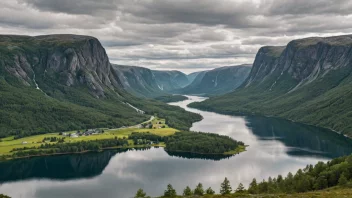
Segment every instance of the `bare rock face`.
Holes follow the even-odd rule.
[[[258,51],[251,73],[243,85],[245,88],[254,85],[263,85],[267,84],[267,86],[262,86],[267,91],[271,91],[277,88],[283,89],[278,85],[285,83],[289,86],[285,86],[286,92],[291,92],[316,80],[324,78],[329,72],[350,66],[352,62],[352,35],[347,35],[343,36],[322,38],[316,37],[291,41],[286,47],[263,47]]]
[[[104,97],[104,86],[113,89],[119,87],[119,80],[115,78],[111,71],[111,66],[105,50],[97,39],[89,36],[69,35],[50,35],[46,36],[28,37],[30,36],[0,36],[0,48],[7,50],[4,60],[0,62],[2,67],[11,75],[14,76],[25,85],[30,86],[34,86],[38,85],[39,89],[45,83],[50,81],[65,86],[87,86],[92,94],[97,97]]]

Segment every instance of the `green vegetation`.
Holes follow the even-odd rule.
[[[0,198],[11,198],[11,197],[1,194],[0,193]]]
[[[98,93],[92,84],[83,80],[88,76],[97,75],[83,67],[74,74],[65,68],[59,72],[52,70],[48,61],[53,54],[61,57],[68,48],[80,53],[85,52],[90,53],[90,47],[95,47],[100,53],[94,53],[91,58],[98,62],[105,61],[101,68],[110,66],[104,50],[97,39],[92,37],[71,35],[54,35],[38,37],[20,36],[0,36],[0,138],[10,136],[23,137],[54,132],[96,128],[116,128],[134,125],[142,122],[152,115],[157,115],[166,119],[168,126],[182,130],[187,130],[191,127],[192,123],[201,119],[200,115],[188,112],[181,108],[150,99],[141,99],[131,95],[117,85],[113,87],[106,85],[102,82],[97,82],[103,93]],[[109,81],[119,81],[118,76],[102,76]],[[128,103],[142,110],[145,114],[138,113],[126,104]],[[74,82],[71,86],[67,86],[67,80],[70,75]],[[16,75],[19,69],[24,75]],[[37,82],[41,90],[36,89]],[[18,59],[22,59],[18,67]],[[92,79],[98,81],[104,80]]]
[[[160,96],[153,99],[166,103],[177,102],[189,99],[185,96],[181,95],[166,95],[164,96]]]
[[[180,132],[176,129],[170,128],[166,125],[164,119],[156,118],[152,120],[141,124],[146,124],[152,127],[142,128],[136,128],[138,125],[133,128],[126,128],[110,130],[96,130],[102,132],[86,136],[85,132],[73,131],[62,133],[55,133],[32,136],[16,139],[14,136],[1,139],[0,144],[0,156],[2,160],[34,156],[61,154],[77,153],[93,151],[97,151],[114,148],[134,148],[139,147],[162,146],[168,151],[175,152],[180,152],[197,153],[202,155],[206,154],[219,155],[233,155],[238,153],[244,151],[244,143],[236,141],[228,137],[215,134],[192,132]],[[164,128],[160,126],[166,126]]]
[[[340,36],[342,37],[319,38],[311,38],[294,41],[287,45],[285,49],[287,53],[281,53],[284,47],[265,47],[261,48],[253,65],[252,71],[247,79],[238,89],[231,93],[222,96],[214,97],[199,103],[193,103],[188,106],[208,111],[212,111],[225,114],[240,115],[259,115],[280,117],[299,122],[322,127],[338,131],[345,135],[352,137],[352,93],[351,89],[352,83],[352,69],[349,58],[341,59],[340,57],[344,56],[348,57],[349,50],[351,49],[350,36]],[[327,49],[327,53],[322,53],[322,49]]]
[[[197,197],[204,197],[210,198],[221,197],[302,197],[350,197],[352,194],[352,155],[334,159],[326,163],[318,162],[315,166],[311,165],[307,165],[303,170],[299,169],[296,174],[288,173],[287,177],[285,178],[279,175],[275,178],[269,177],[267,180],[257,183],[256,179],[252,180],[247,190],[241,182],[235,191],[233,191],[229,181],[226,177],[220,185],[220,195],[214,195],[214,191],[210,188],[206,190],[204,195],[203,185],[199,183],[193,192],[187,185],[183,192],[183,196],[176,196],[176,192],[169,183],[166,192],[173,192],[172,196],[168,193],[165,193],[163,197],[186,197],[197,195]]]
[[[216,134],[209,133],[193,132],[180,132],[168,137],[165,141],[166,145],[165,150],[169,151],[178,152],[186,152],[204,154],[230,154],[231,156],[231,151],[237,150],[239,146],[244,147],[244,143],[239,141],[234,140],[230,137]]]

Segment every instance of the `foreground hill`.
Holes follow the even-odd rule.
[[[192,123],[191,119],[199,120],[201,116],[189,113],[180,108],[166,105],[160,102],[149,100],[142,100],[131,95],[125,91],[117,72],[113,69],[106,54],[105,50],[97,39],[89,36],[69,35],[52,35],[31,37],[27,36],[0,35],[0,136],[15,135],[24,135],[57,131],[81,129],[97,127],[118,127],[140,123],[156,113],[167,119],[169,125],[176,128],[189,128]]]
[[[229,114],[258,114],[270,116],[276,116],[301,122],[328,128],[339,131],[347,135],[352,136],[352,105],[351,101],[352,93],[352,35],[322,38],[316,37],[296,40],[292,41],[285,47],[262,47],[257,54],[251,71],[245,82],[234,92],[221,96],[212,98],[201,103],[196,103],[190,105],[193,107]]]
[[[180,90],[177,90],[178,93],[187,94],[191,94],[214,95],[219,95],[230,92],[234,90],[242,84],[249,74],[251,70],[251,65],[240,65],[238,66],[231,66],[218,68],[211,70],[197,73],[194,79],[191,84],[187,86]]]

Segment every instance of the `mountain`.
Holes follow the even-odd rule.
[[[324,38],[320,37],[314,37],[290,41],[286,47],[262,47],[257,54],[251,71],[245,82],[235,91],[225,95],[211,98],[201,103],[195,103],[190,105],[193,107],[229,114],[257,114],[269,116],[275,116],[323,127],[338,131],[352,137],[352,105],[351,101],[352,93],[352,35],[345,35],[341,36],[329,37]]]
[[[179,71],[164,71],[152,70],[152,71],[155,76],[157,83],[161,90],[166,91],[164,92],[169,92],[173,90],[182,88],[186,86],[190,83],[187,77],[187,75]]]
[[[192,83],[199,74],[203,74],[207,71],[197,71],[199,72],[194,72],[187,75],[187,76],[189,83]]]
[[[201,116],[189,113],[182,109],[152,100],[138,98],[125,91],[117,72],[112,68],[105,50],[97,39],[89,36],[73,35],[49,35],[32,37],[28,36],[0,35],[0,136],[15,135],[25,135],[41,133],[101,127],[112,128],[140,123],[156,113],[161,117],[166,118],[171,127],[187,129],[192,125],[192,119],[199,120]]]
[[[124,89],[133,94],[140,97],[146,97],[153,98],[155,97],[167,95],[167,93],[160,89],[157,83],[157,80],[152,70],[143,67],[129,66],[116,65],[112,65],[112,67],[115,72],[119,78]]]
[[[186,86],[183,89],[176,91],[183,94],[191,94],[214,95],[219,95],[230,92],[234,90],[242,84],[249,74],[251,70],[251,65],[240,65],[238,66],[230,66],[218,68],[211,70],[198,73],[195,78],[190,85]]]

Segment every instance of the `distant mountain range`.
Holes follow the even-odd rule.
[[[181,129],[187,129],[192,125],[192,121],[202,119],[199,115],[187,112],[179,107],[171,106],[149,99],[141,99],[128,93],[127,91],[142,95],[156,90],[158,84],[151,84],[147,80],[152,78],[153,74],[148,70],[139,68],[140,72],[135,69],[112,66],[104,49],[97,39],[89,36],[71,35],[50,35],[33,37],[29,36],[0,35],[0,137],[11,135],[30,134],[101,127],[108,127],[112,128],[136,124],[146,120],[155,113],[166,118],[170,126]],[[133,91],[129,88],[133,86]]]
[[[206,110],[219,112],[229,114],[258,114],[270,116],[276,116],[301,122],[328,128],[339,131],[350,136],[352,136],[352,54],[352,35],[339,36],[323,38],[317,37],[294,40],[289,42],[287,46],[273,47],[274,46],[263,47],[258,51],[251,71],[248,77],[240,87],[235,91],[221,96],[213,97],[201,103],[193,103],[190,106]]]
[[[251,70],[251,65],[241,65],[237,66],[232,66],[222,67],[207,71],[193,73],[189,75],[190,80],[193,79],[192,83],[185,87],[181,89],[173,91],[176,93],[184,94],[205,95],[219,95],[230,92],[234,90],[238,87],[245,81]]]

